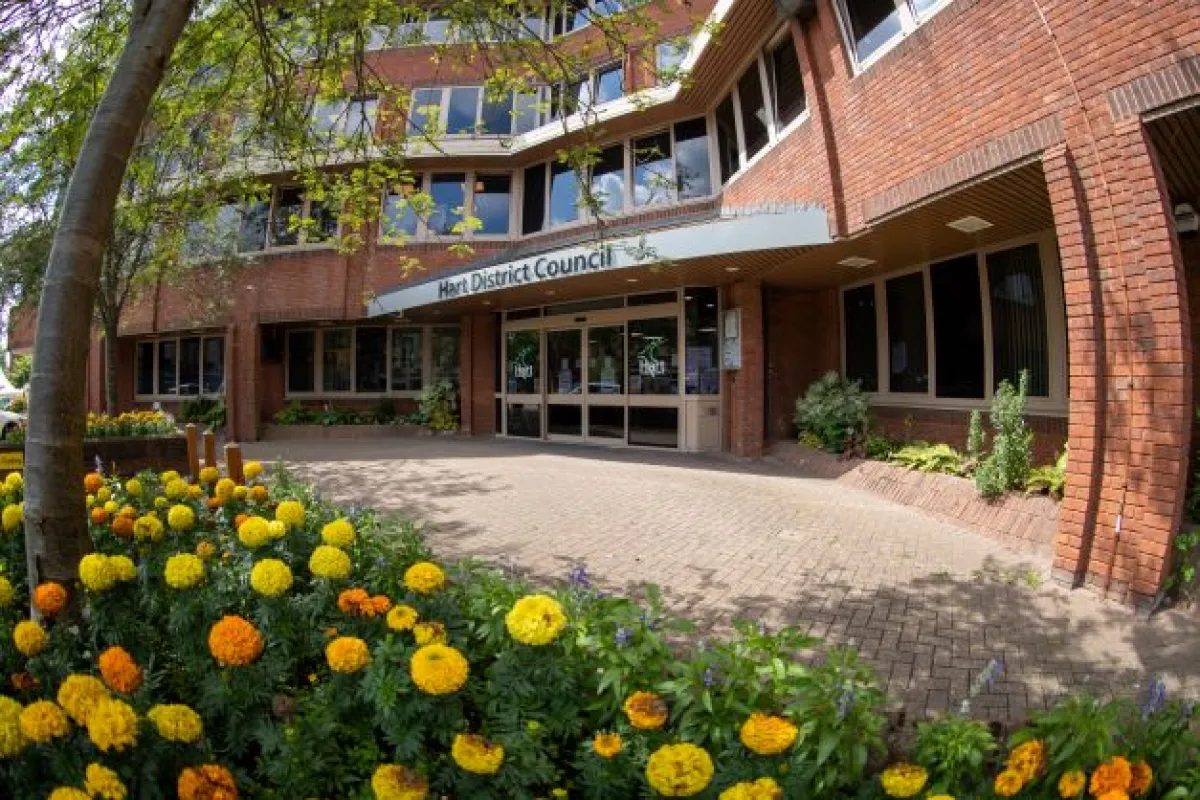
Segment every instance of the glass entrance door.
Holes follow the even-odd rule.
[[[546,331],[547,377],[547,412],[546,433],[548,438],[568,437],[580,439],[583,435],[584,394],[583,375],[583,331],[579,328]]]
[[[541,332],[537,330],[508,331],[505,338],[505,376],[507,401],[505,429],[508,436],[530,438],[542,438],[542,391],[540,378],[541,350]]]
[[[611,325],[587,328],[587,372],[586,401],[587,437],[592,440],[611,442],[624,442],[626,437],[626,391],[624,350],[625,346],[625,325]]]

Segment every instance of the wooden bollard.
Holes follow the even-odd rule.
[[[207,467],[217,467],[215,443],[215,434],[210,430],[203,433],[204,465]]]
[[[198,430],[196,424],[190,423],[185,426],[187,445],[187,457],[189,474],[193,476],[198,476],[200,467],[199,462],[199,453]]]
[[[227,443],[224,447],[225,460],[228,477],[238,484],[243,484],[244,480],[242,454],[239,443]]]

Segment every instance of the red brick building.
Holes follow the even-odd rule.
[[[448,136],[443,153],[413,153],[410,164],[439,206],[429,221],[387,216],[413,236],[401,249],[368,232],[366,248],[351,256],[280,234],[273,221],[281,213],[310,213],[302,196],[281,182],[270,205],[241,234],[251,260],[229,286],[164,286],[142,298],[123,322],[119,345],[121,402],[129,406],[199,393],[224,394],[232,436],[251,441],[288,401],[349,405],[411,400],[435,379],[458,382],[463,428],[470,433],[758,454],[772,440],[790,437],[794,402],[812,380],[831,369],[863,382],[883,430],[963,445],[969,410],[988,407],[996,383],[1028,369],[1040,461],[1069,444],[1069,475],[1054,566],[1063,582],[1105,586],[1131,603],[1150,601],[1162,586],[1187,484],[1194,387],[1189,297],[1198,297],[1200,178],[1200,7],[1192,0],[813,0],[786,17],[771,0],[699,0],[666,19],[663,36],[688,31],[698,13],[720,23],[720,38],[698,35],[683,62],[686,84],[658,87],[633,55],[598,64],[587,85],[604,103],[607,147],[592,177],[611,201],[603,239],[577,206],[575,177],[552,162],[563,126],[490,108],[469,71],[443,72],[422,47],[379,47],[378,69],[415,88],[421,107],[437,106],[447,130],[493,131]],[[469,235],[475,255],[457,260],[445,248],[455,206],[472,207],[485,226]],[[90,366],[90,403],[101,406],[101,355],[96,347]],[[400,255],[418,258],[424,269],[400,279]],[[26,319],[11,334],[15,346],[32,345]]]

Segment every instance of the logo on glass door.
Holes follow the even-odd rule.
[[[534,362],[537,356],[537,348],[534,343],[518,345],[517,350],[510,355],[510,367],[513,379],[532,379],[534,375]]]
[[[638,373],[644,377],[660,377],[667,373],[667,363],[659,358],[659,348],[667,341],[666,337],[646,337],[642,339],[638,357]]]

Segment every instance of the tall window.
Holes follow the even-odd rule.
[[[289,393],[314,392],[316,368],[315,356],[316,350],[316,336],[314,331],[289,331],[287,341],[287,387]]]
[[[577,175],[572,166],[555,161],[550,166],[550,209],[549,220],[551,225],[558,225],[578,220],[579,214],[580,189]]]
[[[847,379],[858,382],[863,390],[869,392],[878,391],[878,350],[875,288],[873,284],[846,290],[843,294],[843,308],[845,347],[845,375]]]
[[[604,211],[608,213],[618,213],[624,208],[625,182],[625,148],[621,143],[602,149],[598,162],[592,167],[591,190]]]
[[[442,235],[457,234],[456,227],[463,217],[463,210],[466,200],[466,175],[461,173],[432,174],[429,193],[433,204],[427,223],[431,233]]]
[[[743,147],[746,159],[753,158],[768,142],[770,137],[766,107],[757,60],[743,74],[737,84],[743,135]]]
[[[629,339],[628,351],[629,389],[630,394],[669,395],[678,394],[679,364],[677,319],[673,317],[632,320],[628,323]]]
[[[224,391],[224,338],[220,336],[187,336],[137,342],[135,354],[135,393],[139,396],[196,396],[202,394],[218,394]]]
[[[593,81],[593,102],[597,104],[605,103],[619,98],[624,95],[624,71],[622,65],[618,64],[595,73]]]
[[[382,327],[361,327],[354,332],[355,344],[355,390],[359,392],[374,393],[386,392],[388,387],[387,346],[388,330]]]
[[[136,394],[141,395],[150,395],[155,393],[155,343],[151,341],[138,342],[136,353]]]
[[[507,92],[496,97],[485,93],[480,111],[479,132],[486,134],[509,134],[514,128],[514,100],[512,92]]]
[[[238,252],[252,252],[264,250],[266,243],[266,236],[270,215],[270,201],[252,201],[242,208],[238,242]]]
[[[928,361],[925,304],[924,273],[918,272],[888,280],[885,284],[888,320],[889,390],[894,393],[924,393],[928,391]]]
[[[774,103],[774,120],[777,132],[797,118],[805,109],[805,97],[801,72],[795,45],[791,36],[788,35],[768,49],[766,60],[771,95]]]
[[[722,183],[727,182],[740,168],[740,162],[737,127],[732,94],[719,103],[714,113],[717,131],[718,156]]]
[[[506,235],[509,231],[509,226],[511,191],[511,177],[507,175],[486,175],[477,177],[474,185],[473,200],[474,215],[480,222],[479,234],[492,235]]]
[[[669,132],[664,132],[633,141],[634,165],[634,205],[639,206],[652,205],[671,201],[674,197],[675,175],[672,155],[671,138]]]
[[[720,353],[718,323],[717,289],[713,287],[688,287],[684,293],[685,306],[686,360],[685,392],[689,394],[710,395],[720,394]]]
[[[201,387],[201,341],[199,337],[187,337],[179,340],[179,360],[178,395],[199,395]]]
[[[677,78],[679,69],[689,50],[689,42],[685,39],[673,39],[657,43],[655,51],[655,65],[657,77],[660,83],[667,83]]]
[[[420,328],[397,328],[392,330],[391,387],[393,391],[420,391],[423,386],[423,363],[422,332]]]
[[[353,350],[354,331],[349,329],[331,329],[322,331],[322,389],[326,392],[345,392],[352,390]]]
[[[434,134],[440,124],[442,93],[442,89],[417,89],[412,94],[412,104],[408,119],[408,129],[409,135]]]
[[[471,133],[475,131],[478,114],[481,91],[479,87],[457,87],[450,90],[447,109],[446,134],[460,134]]]
[[[203,350],[203,362],[202,391],[206,394],[214,394],[224,392],[224,339],[220,337],[210,337],[204,339]]]
[[[1030,244],[1022,247],[989,253],[986,260],[988,270],[993,337],[993,385],[998,385],[1001,380],[1008,380],[1015,386],[1022,370],[1030,371],[1030,396],[1044,396],[1049,394],[1049,353],[1045,295],[1041,261],[1037,244]]]
[[[394,185],[385,197],[383,217],[381,223],[381,234],[385,241],[393,240],[399,242],[417,235],[418,225],[418,218],[408,199],[415,193],[421,191],[422,179],[421,175],[414,175],[412,183],[402,183]]]
[[[545,217],[546,189],[546,173],[547,169],[545,164],[537,164],[524,170],[524,187],[522,201],[522,234],[530,234],[539,231],[544,227]]]
[[[892,44],[924,22],[935,11],[950,0],[838,0],[839,9],[845,35],[857,62],[860,66],[881,54]]]
[[[178,386],[178,340],[163,340],[158,343],[157,393],[161,395],[168,395],[175,394]]]
[[[676,174],[675,179],[676,193],[679,199],[688,199],[706,197],[712,194],[711,168],[709,154],[709,142],[705,118],[697,118],[674,124],[675,146],[674,150]]]
[[[431,329],[432,377],[434,382],[446,381],[457,387],[459,383],[459,332],[457,328],[435,327]]]
[[[984,346],[982,306],[978,299],[980,295],[978,260],[973,254],[933,264],[929,267],[933,311],[937,396],[951,398],[984,398]]]

